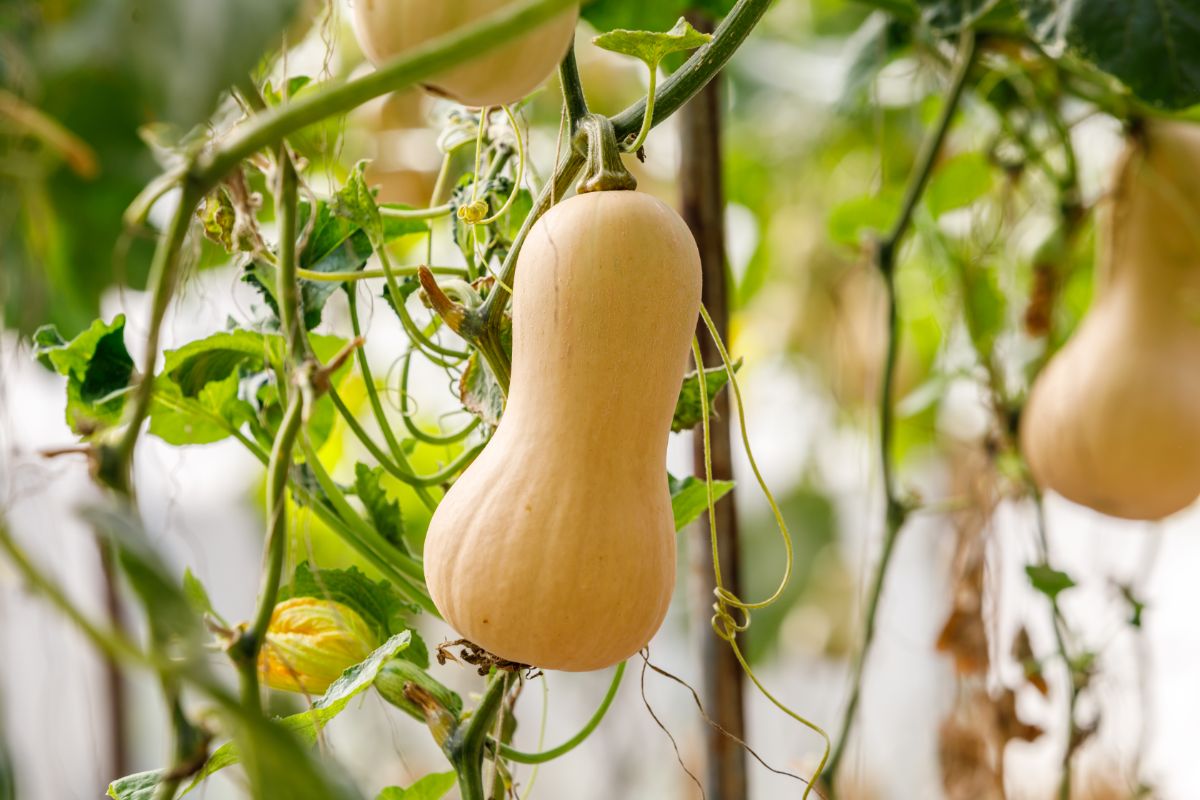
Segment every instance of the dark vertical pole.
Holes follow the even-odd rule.
[[[703,266],[703,300],[723,338],[728,330],[729,296],[725,259],[724,200],[721,139],[721,79],[720,74],[679,112],[682,152],[680,176],[682,214],[697,241]],[[714,581],[708,519],[701,519],[704,533],[695,533],[692,551],[693,614],[702,657],[701,694],[708,714],[727,732],[744,739],[743,674],[729,646],[715,635],[711,627]],[[734,740],[705,725],[705,786],[709,800],[744,800],[748,797],[745,753]],[[733,492],[719,502],[715,510],[718,544],[724,582],[736,594],[739,590],[738,530]],[[732,478],[729,393],[725,391],[714,400],[711,442],[714,478]],[[697,330],[706,366],[721,364],[720,357],[702,321]],[[703,441],[697,434],[694,451],[694,473],[701,477],[705,470]],[[714,23],[705,15],[693,11],[688,18],[698,30],[710,32]]]

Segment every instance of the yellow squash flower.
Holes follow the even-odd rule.
[[[335,601],[309,597],[298,597],[276,604],[258,662],[261,680],[272,688],[313,695],[322,693],[348,668],[366,659],[378,645],[375,635],[360,615],[349,607]]]

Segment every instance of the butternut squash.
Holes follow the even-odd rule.
[[[1191,504],[1200,493],[1200,126],[1155,120],[1132,137],[1118,165],[1114,188],[1101,227],[1096,299],[1077,332],[1047,366],[1034,385],[1021,424],[1021,445],[1037,483],[1069,499],[1115,517],[1148,520],[1163,518]]]
[[[424,549],[427,585],[440,612],[463,636],[501,658],[542,668],[575,671],[598,669],[622,661],[642,648],[659,628],[668,607],[675,578],[675,535],[669,494],[664,477],[667,438],[699,310],[701,275],[697,244],[676,212],[647,194],[626,190],[589,192],[559,203],[534,226],[519,257],[513,307],[513,361],[509,402],[492,440],[442,500],[431,521]]]
[[[533,91],[553,73],[572,42],[578,15],[576,7],[542,24],[534,30],[430,79],[425,87],[430,92],[472,107],[491,106],[514,103]],[[436,0],[354,0],[354,26],[360,46],[371,61],[378,64],[426,42],[494,13],[514,0]]]

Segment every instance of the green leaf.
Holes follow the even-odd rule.
[[[165,353],[163,373],[157,378],[155,403],[151,411],[150,432],[175,446],[205,444],[222,440],[256,416],[254,408],[239,396],[242,375],[260,373],[281,360],[283,348],[282,338],[277,335],[238,329],[212,335]]]
[[[699,374],[694,370],[685,376],[677,402],[671,428],[674,433],[691,429],[701,424],[703,417],[701,403]],[[713,400],[728,382],[728,374],[724,366],[705,369],[705,384],[707,388],[709,411],[711,416]],[[738,359],[733,365],[735,373],[739,370],[742,364],[742,359]]]
[[[1034,589],[1053,600],[1061,593],[1077,585],[1067,573],[1054,569],[1047,564],[1027,565],[1025,571]]]
[[[107,796],[116,800],[154,800],[155,795],[163,770],[153,770],[122,777],[110,783],[107,792]]]
[[[334,197],[333,210],[335,214],[351,222],[368,235],[369,241],[377,245],[383,238],[383,221],[373,192],[366,182],[365,171],[368,162],[364,160],[357,163],[342,188]]]
[[[1064,41],[1074,52],[1124,83],[1142,100],[1157,107],[1178,110],[1200,103],[1200,9],[1193,0],[1089,0],[1085,3],[1062,0],[1021,0],[1030,27],[1046,45],[1057,46]]]
[[[66,420],[75,433],[85,436],[120,423],[124,408],[125,394],[131,383],[135,365],[124,344],[125,317],[119,314],[109,325],[98,319],[86,330],[67,343],[53,326],[42,327],[34,335],[34,355],[44,363],[48,361],[58,373],[68,378]]]
[[[994,187],[994,172],[986,156],[978,152],[967,152],[940,163],[931,177],[924,196],[925,203],[931,214],[936,218],[948,212],[969,206],[987,195]]]
[[[417,611],[416,606],[406,603],[387,581],[375,582],[355,567],[347,569],[325,569],[314,572],[306,561],[297,566],[290,584],[280,590],[279,601],[297,597],[310,597],[332,600],[343,604],[355,611],[383,638],[406,629],[404,622],[406,615]]]
[[[596,46],[609,51],[631,56],[640,59],[652,69],[656,69],[659,63],[670,54],[694,49],[704,45],[712,40],[712,34],[698,32],[685,18],[681,17],[668,32],[653,32],[641,30],[618,29],[594,37],[593,42]]]
[[[241,329],[213,334],[203,339],[191,342],[178,349],[165,352],[163,373],[178,386],[184,397],[195,397],[210,382],[224,380],[244,366],[250,367],[252,371],[260,371],[268,364],[278,364],[282,354],[282,338],[276,335]]]
[[[442,773],[435,773],[424,776],[409,788],[391,787],[383,789],[376,800],[439,800],[449,792],[456,784],[456,773],[451,771]]]
[[[402,513],[399,503],[389,497],[381,482],[385,474],[381,467],[371,468],[364,464],[358,462],[355,467],[355,492],[362,502],[375,529],[396,548],[406,554],[411,554],[404,538],[404,525]]]
[[[345,671],[308,710],[277,720],[279,725],[308,745],[315,743],[319,731],[346,708],[351,700],[371,685],[384,665],[403,651],[409,646],[411,635],[407,630],[390,638],[365,660]],[[212,753],[202,769],[183,793],[188,794],[202,784],[206,778],[226,767],[239,763],[241,757],[237,744],[233,742],[227,742]]]
[[[671,496],[675,527],[676,531],[680,531],[707,511],[708,505],[706,482],[691,475],[679,480],[668,473],[668,485]],[[732,490],[735,484],[731,481],[713,480],[713,493],[714,503],[718,501]]]

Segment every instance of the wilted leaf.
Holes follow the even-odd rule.
[[[1043,670],[1041,661],[1034,654],[1030,637],[1026,628],[1022,625],[1014,638],[1012,653],[1013,658],[1023,669],[1026,681],[1036,689],[1044,696],[1048,696],[1049,688]]]
[[[505,399],[503,391],[484,360],[477,351],[469,357],[459,383],[460,400],[466,409],[477,416],[486,424],[491,427],[497,426],[504,410]]]
[[[1005,744],[1014,739],[1027,742],[1032,742],[1038,739],[1044,732],[1040,727],[1023,722],[1016,711],[1016,693],[1011,689],[1005,688],[998,699],[993,700],[993,706],[1000,743]]]
[[[964,608],[956,607],[948,617],[937,639],[936,648],[939,652],[949,653],[954,657],[957,674],[962,675],[986,674],[989,663],[987,630],[979,607]]]
[[[699,373],[694,370],[685,376],[678,399],[670,430],[677,432],[691,429],[701,424],[702,418]],[[724,366],[704,369],[710,415],[713,410],[713,400],[728,382],[728,373]],[[733,365],[735,374],[742,366],[742,359],[738,359]]]

